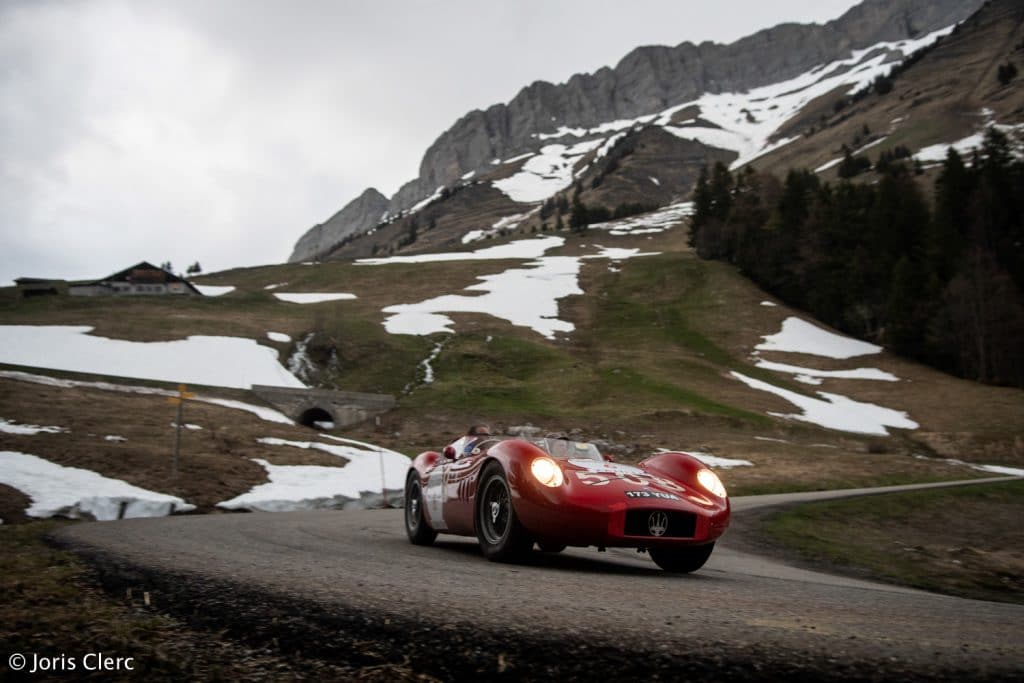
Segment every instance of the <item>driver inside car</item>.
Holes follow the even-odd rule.
[[[492,436],[488,425],[479,424],[471,426],[468,431],[463,444],[462,451],[458,457],[466,457],[473,454],[478,445],[488,437]]]

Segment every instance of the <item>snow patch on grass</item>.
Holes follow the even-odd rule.
[[[881,347],[827,331],[798,318],[790,317],[783,322],[781,332],[763,337],[764,341],[755,347],[757,350],[791,352],[822,356],[837,359],[844,359],[861,355],[875,354],[882,351]]]
[[[60,433],[69,431],[66,428],[58,426],[41,426],[29,424],[19,424],[0,418],[0,432],[4,433],[22,435],[34,435],[42,433]]]
[[[549,250],[563,246],[566,238],[553,236],[517,240],[506,244],[465,252],[449,252],[380,258],[360,259],[354,262],[358,265],[383,265],[401,263],[416,263],[516,259],[533,259],[541,256]]]
[[[550,144],[543,147],[538,154],[531,156],[522,166],[519,172],[507,178],[493,181],[492,185],[515,202],[524,203],[540,202],[552,195],[568,187],[574,179],[574,167],[587,154],[603,144],[602,138],[578,143],[571,146],[560,144]]]
[[[967,467],[979,471],[1010,476],[1020,477],[1024,477],[1024,469],[997,465],[991,465],[971,463],[957,459],[945,458],[940,460],[951,465]],[[920,455],[916,455],[914,458],[931,461],[935,459]]]
[[[347,293],[274,293],[273,296],[282,301],[299,304],[311,304],[341,300],[351,300],[357,298],[355,294]]]
[[[321,509],[348,509],[380,506],[386,491],[389,502],[400,503],[405,476],[411,460],[405,455],[369,444],[338,438],[339,445],[316,442],[301,442],[269,437],[258,440],[263,444],[318,450],[349,460],[339,467],[313,466],[278,466],[261,459],[252,459],[267,470],[269,482],[258,485],[246,493],[216,505],[221,508],[266,511],[270,512]]]
[[[608,259],[614,263],[624,260],[636,257],[651,256],[658,255],[662,252],[640,252],[640,248],[621,248],[605,247],[601,245],[594,245],[602,250],[597,254],[581,256],[584,259]]]
[[[514,230],[525,219],[536,211],[529,211],[500,218],[488,229],[471,230],[462,236],[462,243],[466,244],[500,234],[504,230]]]
[[[278,361],[277,351],[250,339],[220,336],[191,336],[183,340],[160,342],[137,342],[89,335],[93,328],[88,326],[45,326],[9,325],[0,327],[0,362],[59,370],[164,381],[248,389],[254,384],[294,387],[305,387],[300,381],[285,370]]]
[[[481,296],[444,295],[413,304],[402,304],[386,307],[383,312],[392,314],[383,322],[387,331],[394,334],[430,334],[440,332],[452,332],[453,321],[440,313],[463,312],[485,313],[506,320],[512,324],[532,329],[546,338],[553,339],[556,332],[570,332],[575,328],[572,323],[558,319],[558,301],[566,296],[583,293],[577,283],[581,260],[577,257],[543,257],[520,268],[513,268],[497,274],[480,276],[481,282],[470,286],[465,289],[486,292]]]
[[[774,371],[816,378],[857,379],[896,382],[900,379],[892,374],[876,368],[859,368],[847,370],[821,370],[761,360],[756,363],[756,367]]]
[[[193,286],[205,296],[210,297],[216,297],[224,295],[233,291],[237,288],[233,286],[198,285],[193,283]]]
[[[589,229],[606,230],[616,236],[646,234],[650,234],[662,232],[678,224],[693,213],[693,202],[679,202],[642,215],[589,225]]]
[[[707,466],[711,468],[727,469],[735,467],[746,466],[752,466],[755,464],[750,461],[742,459],[731,459],[713,455],[705,452],[674,449],[657,448],[657,452],[662,453],[668,452],[685,453],[697,458]]]
[[[90,470],[62,466],[34,455],[10,451],[0,451],[0,482],[19,490],[33,500],[26,512],[29,517],[44,518],[58,516],[76,519],[83,518],[105,521],[123,518],[167,516],[172,513],[194,510],[195,506],[187,503],[180,498],[140,488],[118,479],[108,478]]]
[[[867,403],[859,402],[840,395],[822,392],[818,392],[819,398],[813,398],[754,379],[733,370],[730,375],[752,388],[772,393],[800,408],[803,413],[797,414],[768,413],[774,416],[807,422],[831,429],[855,433],[883,436],[890,434],[886,427],[906,429],[916,429],[920,426],[908,417],[907,413]]]
[[[498,274],[479,276],[480,283],[468,286],[466,290],[486,292],[478,297],[459,294],[443,295],[417,303],[391,305],[382,310],[390,315],[384,322],[385,329],[392,334],[426,335],[445,332],[452,333],[454,321],[444,313],[482,313],[506,320],[516,326],[528,327],[548,339],[553,339],[558,332],[568,333],[575,329],[573,324],[558,318],[558,301],[567,296],[584,293],[577,282],[582,259],[608,258],[615,262],[634,257],[652,255],[635,249],[602,248],[601,253],[579,257],[541,257],[518,268],[512,268]],[[543,238],[524,242],[557,239],[560,244],[563,238]]]

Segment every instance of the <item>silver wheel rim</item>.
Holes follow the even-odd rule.
[[[511,507],[508,487],[501,477],[495,476],[488,481],[484,490],[480,508],[480,525],[484,538],[488,544],[493,545],[501,543],[508,534],[511,526]]]

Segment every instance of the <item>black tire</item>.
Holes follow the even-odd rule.
[[[406,532],[410,541],[416,545],[429,545],[433,543],[438,533],[429,526],[424,516],[423,509],[422,491],[417,473],[411,472],[407,479],[405,493],[404,515]]]
[[[567,544],[542,543],[538,542],[538,547],[541,552],[553,554],[563,552],[567,548]]]
[[[705,545],[674,547],[652,547],[648,549],[652,560],[663,570],[676,573],[689,573],[700,569],[706,562],[711,554],[715,544],[713,542]]]
[[[508,562],[520,559],[532,549],[533,542],[517,518],[512,501],[511,492],[501,464],[494,462],[485,467],[481,477],[477,495],[476,514],[477,535],[483,555],[491,561]]]

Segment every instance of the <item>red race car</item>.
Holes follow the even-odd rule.
[[[405,527],[412,544],[431,545],[439,532],[477,537],[484,555],[494,561],[510,561],[520,558],[537,544],[542,551],[558,552],[569,546],[630,547],[646,549],[659,567],[672,572],[693,572],[704,565],[730,520],[730,504],[722,481],[696,457],[680,452],[661,452],[633,466],[614,463],[602,456],[594,445],[560,438],[528,438],[485,435],[462,437],[438,452],[426,451],[414,459],[405,484]]]

